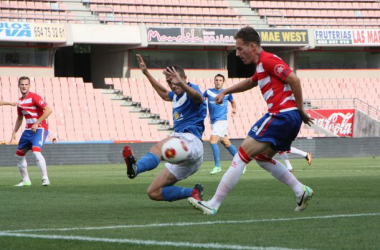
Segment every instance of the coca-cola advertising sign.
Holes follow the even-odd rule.
[[[343,137],[353,137],[353,129],[355,109],[315,109],[307,111],[310,116],[314,119],[314,123],[332,132],[337,135]]]

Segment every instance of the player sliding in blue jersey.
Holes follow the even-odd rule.
[[[228,115],[228,102],[230,102],[232,106],[232,113],[236,115],[236,103],[233,98],[232,94],[225,95],[222,104],[217,104],[215,101],[215,97],[224,90],[223,86],[225,82],[225,77],[221,74],[217,74],[214,78],[214,83],[215,87],[206,90],[203,95],[207,100],[212,132],[211,131],[210,143],[213,153],[215,163],[214,167],[210,173],[212,175],[219,173],[222,169],[220,165],[220,153],[219,148],[217,144],[219,140],[223,145],[231,154],[233,157],[237,152],[235,146],[231,144],[230,140],[229,140],[227,131],[228,125],[227,117]]]
[[[189,154],[187,159],[177,164],[166,163],[163,169],[150,185],[147,191],[148,196],[153,200],[160,201],[174,201],[191,197],[197,200],[201,200],[203,195],[203,186],[197,183],[194,188],[186,188],[174,186],[178,181],[185,179],[196,172],[200,167],[203,161],[203,143],[201,139],[204,131],[204,120],[207,114],[207,110],[206,103],[198,86],[188,82],[184,70],[178,66],[168,66],[163,73],[171,91],[163,86],[150,74],[142,57],[138,53],[136,56],[141,70],[148,79],[156,91],[163,100],[173,102],[174,133],[169,137],[155,144],[137,163],[130,146],[124,146],[123,154],[127,167],[127,174],[130,179],[135,178],[138,174],[155,169],[163,159],[161,151],[164,144],[173,137],[179,137],[187,146]]]

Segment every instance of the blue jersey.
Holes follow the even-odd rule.
[[[172,100],[173,110],[174,131],[181,133],[188,132],[196,136],[200,139],[202,139],[202,135],[204,131],[204,120],[207,114],[206,102],[204,101],[199,104],[197,103],[188,96],[186,92],[184,92],[178,96],[172,91],[168,93],[171,100]],[[197,85],[190,83],[188,83],[190,87],[194,89],[200,93],[202,93]]]
[[[228,110],[228,102],[226,101],[232,102],[233,98],[232,94],[225,95],[224,99],[222,104],[216,104],[215,101],[215,97],[220,93],[224,90],[223,89],[217,90],[215,88],[211,89],[207,89],[204,93],[203,96],[208,99],[208,106],[211,122],[213,125],[216,121],[227,120]]]

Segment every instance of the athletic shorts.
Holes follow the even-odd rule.
[[[272,150],[285,151],[290,150],[291,144],[294,141],[298,134],[302,123],[302,120],[298,110],[291,110],[293,111],[282,112],[275,114],[267,113],[259,120],[255,123],[249,132],[248,135],[254,139],[261,142],[270,142]]]
[[[220,121],[216,121],[215,123],[211,124],[211,127],[212,131],[211,135],[216,135],[222,138],[227,135],[228,135],[227,131],[228,125],[228,121],[226,120],[222,120]]]
[[[24,130],[24,131],[19,141],[18,148],[19,150],[24,148],[28,148],[28,150],[32,149],[36,147],[40,149],[42,148],[45,142],[49,132],[46,130],[42,128],[38,128],[35,133],[30,130]]]
[[[168,170],[176,177],[178,181],[185,179],[199,170],[203,162],[203,142],[198,138],[194,135],[190,133],[173,133],[170,137],[177,137],[186,143],[189,153],[188,158],[184,161],[178,164],[173,164],[166,162],[165,165]]]

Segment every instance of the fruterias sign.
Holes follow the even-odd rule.
[[[322,30],[315,30],[314,33],[315,44],[318,46],[348,46],[346,45],[355,46],[380,46],[380,29],[336,29],[338,30],[330,29],[324,29]]]
[[[223,45],[221,46],[235,45],[234,36],[238,29],[205,28],[190,28],[168,27],[149,27],[147,31],[148,44],[169,44],[204,45]],[[307,30],[271,29],[257,29],[261,37],[262,43],[263,46],[274,45],[289,45],[304,46],[309,44],[308,34]]]
[[[19,22],[0,22],[0,41],[28,42],[42,42],[61,43],[66,42],[66,26],[63,24],[37,23]]]

